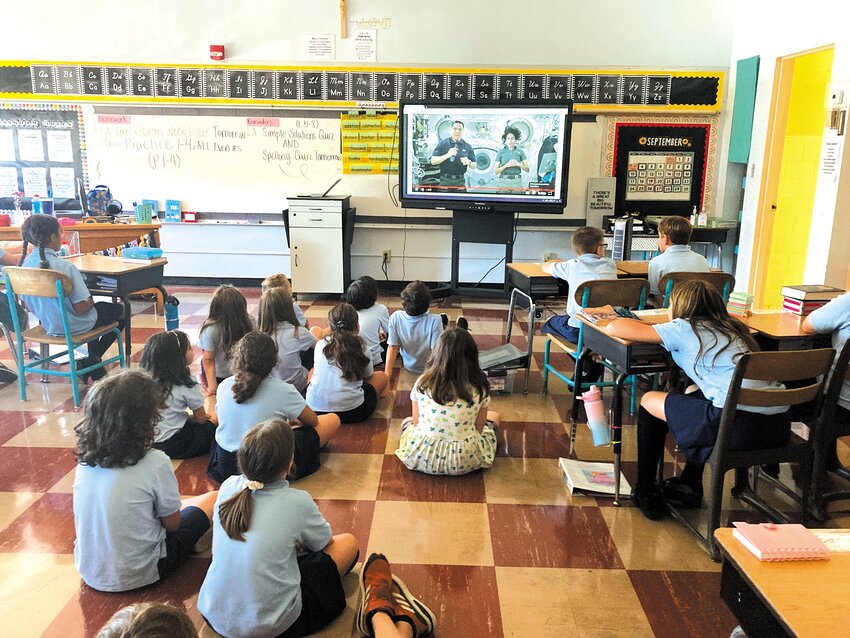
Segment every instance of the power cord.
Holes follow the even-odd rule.
[[[472,286],[473,288],[478,287],[489,274],[497,267],[505,261],[507,256],[505,256],[497,262]],[[512,243],[515,244],[517,236],[518,230],[518,212],[514,214],[513,223],[513,236]]]

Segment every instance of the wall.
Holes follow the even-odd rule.
[[[421,3],[386,0],[348,3],[349,30],[359,25],[377,29],[377,64],[454,65],[651,68],[727,68],[732,40],[732,0],[699,4],[668,0],[602,0],[590,3],[573,0],[534,0],[521,5],[503,0],[471,0],[461,5],[443,0]],[[220,0],[191,3],[155,0],[143,3],[116,3],[82,0],[72,7],[56,0],[7,3],[3,10],[4,24],[38,25],[39,37],[33,37],[31,28],[8,29],[0,41],[0,60],[53,60],[207,62],[209,43],[225,43],[228,63],[303,61],[303,35],[316,32],[339,33],[338,2],[318,3],[306,0],[246,0],[237,4]],[[389,279],[446,280],[450,266],[450,231],[446,228],[356,228],[353,248],[353,274],[380,277],[381,249],[392,249]],[[586,177],[599,175],[604,142],[604,119],[574,125],[567,218],[584,218]],[[350,193],[361,215],[419,215],[423,212],[394,210],[388,198],[386,177],[360,177],[344,180],[337,191]],[[569,258],[569,231],[521,228],[517,238],[514,260],[538,261],[545,251]],[[465,246],[462,251],[461,280],[476,281],[503,255],[499,247]],[[337,39],[337,61],[352,61],[352,39]],[[485,281],[501,281],[500,267],[495,269]]]

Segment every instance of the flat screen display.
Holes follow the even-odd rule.
[[[460,210],[488,210],[561,213],[566,205],[571,124],[572,103],[542,106],[514,105],[423,104],[402,103],[400,107],[400,184],[402,205],[406,207]]]

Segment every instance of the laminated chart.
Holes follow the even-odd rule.
[[[397,114],[359,113],[341,114],[343,174],[384,174],[397,172],[399,155],[398,147]]]

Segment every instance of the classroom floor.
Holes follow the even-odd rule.
[[[361,558],[373,551],[383,552],[411,590],[436,612],[440,638],[598,636],[727,636],[737,622],[719,598],[720,570],[684,527],[672,519],[650,523],[627,501],[618,509],[606,500],[569,495],[556,461],[567,454],[568,441],[564,423],[572,395],[555,379],[546,398],[540,394],[543,338],[537,339],[528,396],[522,395],[522,378],[517,378],[513,394],[494,397],[491,408],[502,413],[497,459],[491,469],[462,477],[432,477],[407,471],[394,455],[402,418],[410,414],[409,390],[415,378],[407,373],[397,375],[373,418],[364,424],[345,427],[329,446],[321,470],[294,486],[310,492],[336,532],[353,532],[360,541]],[[75,413],[68,383],[54,381],[45,386],[31,376],[28,402],[19,402],[16,384],[0,388],[0,614],[5,636],[93,636],[111,614],[129,603],[144,600],[164,600],[185,609],[200,628],[203,624],[194,603],[211,558],[200,555],[165,582],[128,594],[103,594],[82,585],[73,565],[74,534],[71,489],[75,464],[73,456]],[[504,340],[507,302],[450,298],[433,311],[466,316],[480,348],[494,347]],[[208,310],[211,288],[172,288],[180,300],[181,327],[194,341]],[[132,362],[136,365],[145,339],[165,326],[150,302],[134,302]],[[183,495],[199,494],[215,487],[205,476],[206,458],[173,463]],[[356,575],[345,577],[349,608],[320,636],[354,637],[353,618],[357,600]],[[582,460],[611,460],[611,449],[592,447],[588,430],[581,424],[576,449]],[[301,301],[311,324],[323,325],[334,300]],[[635,476],[635,451],[633,421],[625,429],[624,471],[630,482]],[[824,526],[850,527],[850,506],[844,506]],[[515,324],[512,341],[523,349],[527,323]],[[735,502],[734,520],[759,520]],[[255,313],[260,290],[246,289],[250,310]],[[381,299],[392,311],[400,307],[398,297]],[[850,446],[840,443],[841,459],[850,463]],[[790,502],[771,495],[780,508],[793,511]],[[9,363],[9,350],[1,349],[0,359]],[[215,635],[206,627],[201,636]]]

